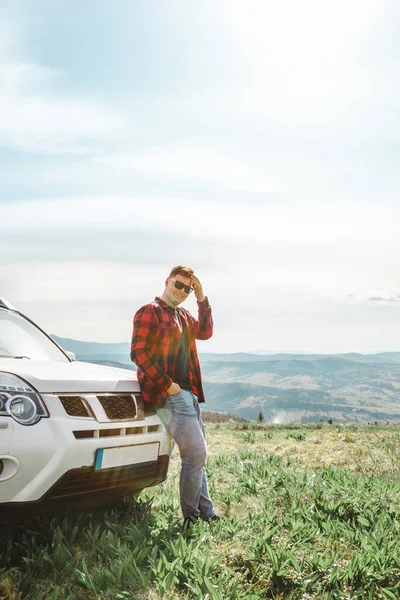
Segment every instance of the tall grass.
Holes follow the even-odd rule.
[[[266,435],[271,429],[245,430],[246,435],[225,424],[216,430],[208,426],[210,457],[208,468],[210,487],[218,509],[225,517],[222,521],[209,524],[200,522],[187,532],[182,532],[177,495],[178,460],[176,456],[167,482],[142,494],[139,501],[129,499],[102,510],[74,513],[61,517],[42,517],[18,527],[12,525],[0,532],[0,599],[5,600],[109,600],[191,599],[196,600],[327,599],[375,599],[400,597],[400,554],[397,547],[400,534],[400,485],[398,481],[371,471],[367,474],[329,466],[310,468],[298,462],[295,454],[282,456],[266,451],[264,444],[279,444],[278,436],[288,444],[299,441],[302,452],[310,436],[310,429],[305,428],[296,434],[282,428],[273,431],[272,439]],[[233,435],[234,445],[221,446],[221,437]],[[324,442],[317,447],[323,454]],[[359,431],[351,434],[363,438]]]

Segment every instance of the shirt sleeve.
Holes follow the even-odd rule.
[[[130,358],[145,374],[149,378],[163,390],[168,389],[172,383],[172,379],[165,373],[162,367],[157,361],[155,356],[151,349],[153,341],[157,334],[159,325],[153,309],[150,305],[145,305],[134,314],[133,327]]]
[[[195,338],[201,340],[206,340],[212,337],[213,333],[213,323],[211,307],[208,301],[207,296],[203,302],[198,302],[198,319],[196,319],[189,313],[188,313],[191,326],[194,330]]]

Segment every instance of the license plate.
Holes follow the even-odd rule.
[[[150,443],[148,444],[144,444],[132,446],[123,446],[96,450],[95,470],[148,462],[157,460],[159,453],[159,443]]]

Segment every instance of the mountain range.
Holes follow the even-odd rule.
[[[287,422],[312,422],[321,419],[339,423],[344,421],[355,423],[400,421],[400,352],[389,352],[373,354],[350,353],[334,354],[312,354],[294,353],[258,354],[243,352],[239,353],[200,353],[200,359],[208,410],[225,412],[250,419],[256,419],[261,410],[266,422],[282,423]],[[129,358],[129,343],[107,343],[87,342],[53,336],[54,340],[66,350],[74,352],[78,360],[110,365],[124,368],[135,369]]]

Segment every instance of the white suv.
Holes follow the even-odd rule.
[[[0,297],[0,519],[27,513],[27,509],[41,510],[104,503],[125,495],[136,494],[144,488],[161,482],[166,479],[172,446],[171,440],[154,409],[143,402],[136,376],[132,371],[75,361],[73,355],[67,353],[36,325]]]

